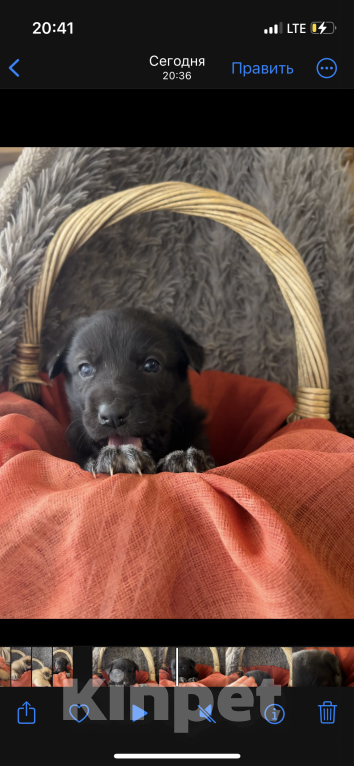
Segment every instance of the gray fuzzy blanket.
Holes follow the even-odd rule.
[[[11,647],[11,662],[21,659],[22,655],[17,651],[15,650],[19,650],[21,652],[26,656],[31,656],[31,647],[23,647],[19,646],[17,647]]]
[[[37,662],[34,662],[34,658],[42,662],[45,667],[52,669],[53,663],[53,657],[52,655],[53,651],[52,647],[32,647],[32,670],[40,669],[41,665]]]
[[[354,299],[354,244],[351,211],[353,203],[348,175],[342,169],[343,148],[235,147],[122,147],[68,147],[49,153],[48,165],[28,179],[4,213],[5,223],[0,235],[0,378],[5,374],[21,331],[27,290],[38,278],[45,249],[59,225],[70,213],[94,199],[141,184],[178,180],[225,192],[261,210],[276,225],[300,252],[311,276],[321,308],[329,356],[332,421],[341,432],[354,436]],[[71,318],[103,308],[132,305],[173,314],[183,327],[206,346],[206,368],[258,377],[281,383],[295,395],[297,376],[296,351],[292,320],[274,277],[257,253],[235,233],[220,224],[205,219],[164,212],[134,216],[98,234],[66,262],[51,295],[42,335],[42,369]]]

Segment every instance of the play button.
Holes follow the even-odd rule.
[[[132,721],[134,722],[142,718],[146,715],[147,715],[147,711],[144,710],[136,706],[137,705],[132,705]]]

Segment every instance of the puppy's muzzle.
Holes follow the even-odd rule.
[[[117,409],[114,405],[104,403],[99,406],[98,411],[98,421],[101,425],[106,426],[112,428],[118,428],[126,423],[129,415],[130,410],[126,407]]]

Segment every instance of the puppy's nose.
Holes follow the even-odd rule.
[[[101,404],[98,409],[98,420],[100,424],[106,426],[116,428],[126,423],[129,413],[129,411],[119,413],[115,407],[111,405],[105,404]]]

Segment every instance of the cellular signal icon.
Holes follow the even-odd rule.
[[[279,34],[277,33],[282,34],[283,32],[283,24],[284,23],[280,22],[278,27],[278,24],[275,24],[274,27],[265,28],[264,30],[264,34]]]

